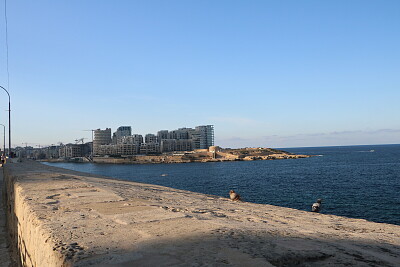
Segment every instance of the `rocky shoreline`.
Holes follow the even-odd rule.
[[[223,149],[215,146],[208,149],[204,149],[187,152],[182,152],[166,153],[159,155],[138,155],[122,157],[94,157],[93,159],[85,158],[59,159],[53,159],[41,160],[48,162],[89,162],[111,164],[151,164],[174,163],[208,162],[246,161],[263,160],[270,160],[293,159],[305,158],[312,157],[309,155],[298,155],[279,150],[268,148],[252,148],[230,149]]]

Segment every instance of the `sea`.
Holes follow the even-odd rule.
[[[239,193],[244,201],[292,208],[307,211],[311,211],[311,205],[318,199],[322,199],[322,209],[320,213],[365,219],[370,221],[400,225],[400,144],[390,145],[345,146],[325,147],[282,148],[282,150],[297,154],[315,155],[309,158],[297,159],[222,162],[167,164],[140,164],[130,165],[79,163],[43,163],[52,166],[111,177],[109,179],[117,179],[154,184],[185,190],[226,197],[231,189]]]

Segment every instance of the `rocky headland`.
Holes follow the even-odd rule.
[[[208,149],[198,149],[194,151],[178,152],[172,152],[153,155],[143,155],[121,156],[94,157],[93,159],[83,158],[62,159],[44,160],[50,162],[91,162],[100,163],[121,164],[125,164],[174,163],[208,162],[242,161],[265,160],[294,159],[312,157],[309,155],[298,155],[283,151],[270,148],[247,148],[233,149],[221,148],[217,146],[213,146]]]

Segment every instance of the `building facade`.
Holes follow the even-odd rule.
[[[78,144],[67,144],[65,145],[60,147],[59,150],[59,157],[62,158],[69,158],[82,157],[82,146]]]
[[[151,143],[143,143],[140,147],[140,154],[146,154],[144,155],[153,154],[159,154],[160,152],[160,147],[159,143],[154,143],[155,142]]]
[[[99,147],[102,145],[112,144],[111,133],[111,128],[107,128],[104,130],[98,129],[94,131],[93,148],[93,154],[96,155],[100,155],[99,152]]]
[[[122,137],[129,136],[133,135],[132,134],[132,130],[131,126],[121,126],[119,127],[118,127],[117,131],[113,133],[113,135],[112,140],[114,144],[116,144],[118,139]]]
[[[157,136],[153,134],[146,134],[145,137],[145,143],[157,143],[158,141]]]
[[[195,130],[194,134],[196,137],[195,145],[195,149],[208,149],[210,146],[214,146],[214,126],[212,125],[205,125],[203,126],[199,126],[195,127]]]
[[[166,152],[183,151],[191,151],[195,149],[206,149],[209,147],[214,145],[214,125],[204,125],[202,126],[197,126],[194,128],[180,128],[172,131],[164,130],[158,131],[157,135],[153,134],[146,134],[144,139],[142,135],[136,134],[131,134],[131,126],[122,126],[118,128],[111,140],[111,129],[109,128],[102,130],[98,129],[94,131],[94,138],[93,143],[94,155],[99,156],[103,156],[107,155],[114,156],[125,156],[141,154],[157,154]]]

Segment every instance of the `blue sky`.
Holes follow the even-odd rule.
[[[33,146],[72,142],[82,137],[90,138],[90,133],[82,130],[109,127],[114,131],[119,125],[131,125],[136,134],[154,133],[159,130],[208,124],[215,124],[216,144],[226,147],[253,146],[280,147],[400,143],[400,1],[138,1],[15,1],[8,1],[10,92],[12,96],[13,147],[26,142]],[[1,18],[0,85],[7,87],[4,17]],[[0,109],[7,110],[6,94],[0,100]],[[7,124],[7,114],[5,110],[0,117],[0,123]],[[0,14],[4,14],[4,5],[1,5]]]

